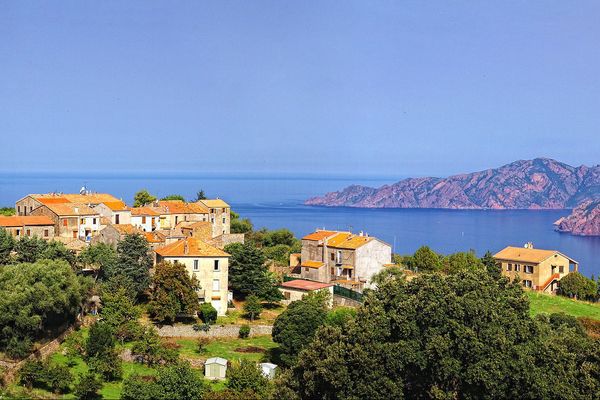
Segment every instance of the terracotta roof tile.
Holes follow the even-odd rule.
[[[205,206],[209,208],[230,208],[229,204],[224,201],[221,199],[204,199],[206,200],[201,200],[197,203],[201,203]]]
[[[133,216],[158,216],[161,214],[158,212],[150,207],[133,207],[135,208],[131,208],[132,217]]]
[[[43,226],[54,225],[54,221],[46,216],[0,216],[0,227],[9,227],[32,226]]]
[[[575,261],[555,250],[534,249],[522,247],[515,247],[509,246],[492,256],[495,257],[493,258],[510,261],[516,261],[534,263],[539,263],[557,254],[559,254],[574,262]]]
[[[130,209],[127,206],[123,201],[118,200],[116,201],[105,201],[101,203],[107,206],[107,207],[113,211],[125,211]]]
[[[229,254],[196,238],[186,238],[156,250],[156,253],[164,257],[228,257]]]
[[[317,268],[319,268],[323,266],[324,264],[323,262],[308,260],[307,261],[303,261],[301,264],[302,267]]]
[[[336,234],[337,232],[333,231],[319,230],[303,237],[302,239],[304,240],[308,240],[319,241]]]
[[[281,283],[281,287],[288,288],[298,289],[307,291],[311,291],[326,288],[333,286],[332,284],[329,284],[318,282],[303,280],[297,279],[299,280],[293,280]]]
[[[372,237],[356,235],[345,232],[343,233],[339,233],[331,238],[327,239],[327,246],[336,248],[349,249],[355,249],[369,242],[373,239]]]
[[[99,215],[99,213],[89,207],[85,204],[71,203],[62,203],[58,204],[46,204],[45,206],[56,214],[60,216],[76,216],[95,215]]]
[[[209,211],[202,205],[198,203],[186,203],[180,200],[170,200],[166,201],[159,201],[158,204],[161,209],[162,209],[161,214],[207,214]]]

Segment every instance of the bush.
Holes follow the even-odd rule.
[[[216,309],[209,303],[205,303],[200,306],[199,315],[202,321],[208,324],[213,324],[216,322],[218,313]]]
[[[355,308],[349,307],[338,307],[333,309],[327,313],[326,319],[325,323],[328,325],[332,325],[342,327],[349,321],[355,318],[357,312]]]
[[[30,354],[33,344],[31,338],[20,338],[12,337],[8,342],[6,346],[6,352],[9,357],[16,359],[21,359],[26,357]]]
[[[597,289],[596,282],[586,277],[578,272],[571,272],[561,279],[559,283],[558,293],[563,296],[584,300],[594,300],[597,294]]]
[[[67,393],[73,377],[68,367],[57,364],[52,364],[39,360],[30,361],[26,361],[20,371],[20,383],[24,386],[30,389],[33,387],[46,388],[50,389],[54,393]]]
[[[152,400],[160,398],[159,389],[154,376],[145,376],[134,374],[124,380],[122,388],[121,400]]]
[[[197,324],[199,323],[193,325],[193,330],[199,332],[199,331],[206,332],[210,331],[210,324],[208,323]]]
[[[116,342],[113,333],[112,327],[105,323],[101,322],[97,322],[91,326],[85,347],[87,358],[101,357],[104,353],[109,352],[115,347]]]
[[[245,324],[240,327],[238,336],[243,339],[248,338],[250,334],[250,326]]]
[[[200,337],[197,341],[197,352],[201,354],[205,352],[206,352],[206,347],[210,342],[210,340],[208,338],[204,337]]]
[[[27,360],[23,365],[19,373],[20,383],[24,386],[30,389],[33,387],[37,387],[42,386],[45,382],[45,371],[46,365],[40,360]]]
[[[249,319],[252,321],[256,318],[259,319],[262,311],[262,305],[260,300],[257,296],[253,295],[249,295],[246,299],[246,301],[243,308],[245,313],[245,318]]]
[[[234,364],[228,371],[228,381],[226,387],[237,392],[241,392],[247,390],[251,390],[256,393],[260,393],[266,390],[268,383],[268,379],[263,374],[260,368],[253,362],[247,360],[243,360],[238,364]]]
[[[123,373],[121,358],[117,352],[113,350],[111,353],[106,353],[99,357],[93,357],[88,360],[90,371],[97,373],[106,381],[114,381],[120,379]]]
[[[49,388],[55,393],[65,393],[69,391],[71,381],[74,379],[68,367],[61,365],[55,364],[47,367],[46,372],[46,383]]]
[[[76,399],[85,400],[91,400],[100,399],[101,397],[98,392],[102,387],[102,381],[93,373],[90,372],[85,375],[80,376],[79,382],[75,385],[74,395]]]
[[[177,361],[178,357],[178,353],[177,349],[167,348],[154,328],[148,327],[140,340],[134,343],[131,350],[133,355],[139,358],[142,363],[150,365],[171,364]]]

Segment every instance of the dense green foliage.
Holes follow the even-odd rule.
[[[197,372],[192,369],[188,363],[180,362],[174,365],[160,368],[156,377],[148,376],[133,375],[124,381],[121,400],[179,399],[177,400],[196,400],[201,399],[204,392],[204,384]]]
[[[91,372],[81,376],[78,382],[75,387],[74,394],[76,399],[81,400],[95,400],[101,398],[99,391],[102,387],[102,382],[95,373]]]
[[[347,323],[355,318],[357,313],[356,308],[352,307],[338,307],[329,311],[326,316],[325,324],[335,326],[344,327]]]
[[[243,360],[239,363],[234,363],[228,370],[228,380],[226,386],[231,390],[239,394],[249,391],[259,394],[263,394],[267,391],[269,380],[263,375],[261,370],[256,363],[247,360]]]
[[[12,216],[16,214],[16,212],[15,208],[11,207],[1,207],[0,210],[0,215],[5,216]]]
[[[449,274],[457,273],[461,271],[478,269],[481,270],[485,268],[482,261],[478,258],[476,256],[474,251],[467,252],[459,252],[451,254],[447,256],[442,259],[442,271]]]
[[[595,300],[598,294],[598,288],[595,281],[586,277],[578,272],[571,272],[560,280],[559,285],[558,293],[563,296],[575,298],[582,300]]]
[[[129,296],[125,287],[117,287],[112,290],[103,290],[102,303],[102,308],[100,313],[103,323],[111,327],[115,337],[122,342],[134,340],[138,338],[142,332],[142,328],[138,321],[141,314],[140,310],[134,303],[130,296]]]
[[[249,337],[251,330],[250,326],[246,324],[245,324],[241,326],[240,325],[238,336],[239,338],[244,339]]]
[[[405,260],[408,268],[415,271],[422,272],[426,272],[437,271],[441,269],[442,265],[442,257],[435,252],[427,246],[423,246],[417,249],[412,257],[407,257]]]
[[[217,311],[211,303],[204,303],[200,305],[199,310],[199,316],[204,323],[208,324],[214,324],[216,321],[218,316],[218,312]]]
[[[149,303],[149,311],[152,318],[161,323],[173,323],[179,314],[195,315],[199,307],[198,297],[195,290],[199,287],[196,278],[191,278],[184,265],[179,263],[162,262],[156,265],[154,274],[152,278],[152,284],[151,299]]]
[[[253,230],[253,225],[251,221],[247,218],[241,219],[237,218],[233,219],[233,214],[232,212],[232,217],[230,223],[230,232],[233,233],[242,233],[246,234],[252,232]]]
[[[255,295],[249,295],[246,299],[246,301],[243,307],[246,318],[249,318],[252,322],[256,317],[256,319],[260,318],[260,315],[262,311],[262,304],[259,298]]]
[[[202,189],[198,191],[196,195],[196,202],[202,200],[206,200],[207,198],[205,194],[204,189],[203,191]]]
[[[15,245],[15,241],[11,234],[3,228],[0,228],[0,265],[5,265],[11,263],[11,253]]]
[[[118,275],[118,256],[115,248],[105,243],[96,243],[98,244],[93,244],[85,248],[79,255],[79,261],[84,267],[99,270],[101,277],[109,277]]]
[[[328,292],[313,292],[309,294],[301,300],[292,302],[285,311],[278,316],[274,323],[272,333],[273,340],[280,345],[281,357],[282,362],[289,366],[294,364],[297,356],[302,349],[311,342],[317,329],[324,324],[327,316]]]
[[[152,195],[145,189],[138,191],[134,196],[134,202],[133,206],[136,207],[140,207],[151,203],[155,201],[156,197]]]
[[[73,378],[70,370],[66,366],[39,360],[30,360],[25,362],[19,373],[20,382],[24,386],[30,389],[34,387],[49,390],[56,394],[68,392],[70,384]]]
[[[73,321],[82,303],[85,293],[85,285],[82,285],[82,279],[77,277],[66,262],[44,260],[31,264],[22,264],[10,265],[0,268],[0,348],[13,356],[22,357],[28,352],[32,341],[40,337],[46,330],[58,327],[69,321]]]
[[[380,399],[401,398],[475,399],[482,398],[593,398],[600,388],[600,343],[593,341],[573,327],[572,321],[556,318],[551,322],[530,318],[527,298],[519,285],[510,283],[505,279],[494,279],[484,270],[469,270],[446,276],[438,274],[425,275],[408,282],[403,279],[391,279],[369,292],[355,319],[349,321],[343,330],[336,326],[323,326],[314,336],[314,341],[302,352],[286,384],[287,390],[298,393],[301,398],[353,399],[358,398]]]
[[[151,327],[147,327],[139,340],[134,343],[131,349],[133,355],[137,357],[141,363],[149,365],[161,365],[174,363],[178,357],[177,350],[167,347],[158,334],[155,328]]]
[[[501,271],[501,264],[494,259],[492,254],[489,250],[484,255],[481,260],[482,263],[489,275],[494,279],[498,279],[502,276]]]
[[[124,239],[120,241],[117,246],[117,254],[118,258],[116,271],[106,271],[107,279],[119,274],[123,275],[130,280],[137,296],[140,296],[148,288],[150,281],[149,269],[153,266],[153,261],[150,252],[150,248],[147,241],[144,236],[137,234],[125,235]]]
[[[119,379],[122,375],[122,363],[117,350],[115,349],[116,343],[113,328],[109,325],[103,322],[98,322],[91,326],[87,340],[85,344],[86,358],[90,370],[98,374],[108,381]]]

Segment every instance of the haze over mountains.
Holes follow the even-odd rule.
[[[600,199],[600,165],[574,167],[549,158],[538,158],[531,160],[521,160],[493,169],[441,178],[432,177],[422,178],[408,178],[391,185],[385,185],[379,188],[356,185],[350,186],[342,190],[306,200],[307,205],[338,207],[389,208],[435,208],[458,209],[562,209],[573,208],[585,201]]]

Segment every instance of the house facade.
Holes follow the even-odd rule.
[[[82,188],[82,193],[76,194],[55,193],[39,194],[30,194],[18,200],[15,205],[16,214],[20,216],[29,215],[33,212],[33,210],[43,205],[55,204],[72,203],[84,204],[91,208],[93,208],[101,203],[124,203],[112,195],[104,193],[91,193]]]
[[[96,211],[84,204],[72,203],[48,203],[32,210],[30,215],[45,216],[49,217],[54,223],[55,236],[70,238],[77,238],[88,241],[95,236],[100,228],[100,214]]]
[[[115,248],[117,247],[118,242],[124,239],[125,235],[132,234],[143,234],[142,230],[130,224],[109,224],[104,226],[100,229],[96,235],[91,238],[90,243],[93,244],[102,243],[107,244]]]
[[[362,233],[356,234],[340,231],[318,230],[302,238],[302,248],[300,256],[300,274],[302,278],[327,283],[334,283],[354,289],[359,290],[368,285],[372,276],[382,270],[386,264],[391,264],[391,246],[380,240]]]
[[[197,279],[200,285],[198,296],[200,302],[210,302],[217,311],[219,315],[225,315],[227,310],[228,298],[228,278],[229,254],[196,238],[188,237],[155,250],[157,263],[163,261],[174,262],[178,262],[184,265],[189,274]]]
[[[55,236],[55,225],[53,220],[46,216],[34,216],[30,215],[24,216],[0,216],[0,228],[4,228],[8,232],[15,238],[30,237],[36,236],[40,238],[49,239]]]
[[[325,283],[306,280],[298,279],[281,283],[279,289],[284,298],[283,303],[288,304],[294,301],[300,300],[310,292],[327,291],[330,295],[330,308],[333,304],[333,289],[334,285]]]
[[[155,203],[152,209],[159,214],[160,220],[160,230],[174,229],[180,222],[185,222],[208,221],[209,217],[209,212],[207,208],[197,203],[187,203],[180,200],[170,200],[166,201],[159,201]]]
[[[206,199],[196,202],[207,209],[209,213],[209,220],[212,225],[212,236],[215,237],[222,235],[226,235],[230,234],[231,208],[228,203],[220,199]]]
[[[507,277],[512,281],[518,276],[525,287],[544,292],[555,292],[558,287],[560,280],[570,272],[578,270],[578,263],[569,257],[555,250],[535,249],[530,242],[523,247],[514,247],[510,246],[505,248],[493,256],[496,261],[500,264],[502,275]]]
[[[118,200],[116,201],[106,201],[98,204],[93,207],[103,217],[107,218],[111,224],[116,225],[125,224],[123,225],[131,224],[131,209],[122,201]]]
[[[145,232],[152,232],[160,228],[160,213],[156,211],[150,207],[139,207],[135,208],[131,208],[131,224],[141,229]]]

